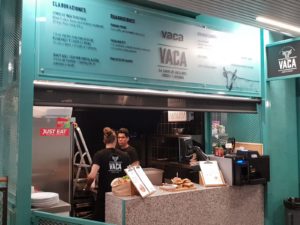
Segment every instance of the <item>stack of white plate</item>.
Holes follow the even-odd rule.
[[[32,206],[34,207],[41,208],[45,208],[54,206],[59,203],[59,195],[58,193],[50,192],[37,192],[31,194],[31,198]]]

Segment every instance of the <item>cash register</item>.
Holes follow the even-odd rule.
[[[217,160],[220,168],[223,174],[226,181],[229,185],[266,184],[270,179],[270,161],[269,156],[265,155],[259,155],[258,151],[243,150],[239,150],[233,154],[228,154],[223,157],[219,157],[213,156],[209,158],[212,160]]]

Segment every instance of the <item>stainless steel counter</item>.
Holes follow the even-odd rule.
[[[71,205],[68,203],[61,200],[60,199],[59,203],[51,207],[41,208],[34,208],[33,206],[32,210],[35,211],[41,211],[45,212],[58,214],[63,215],[64,215],[68,216],[71,210]]]

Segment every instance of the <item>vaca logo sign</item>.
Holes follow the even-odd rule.
[[[298,55],[300,54],[300,42],[298,39],[297,41],[293,41],[288,43],[278,44],[280,45],[267,46],[267,58],[268,74],[268,78],[283,77],[292,75],[296,75],[300,74],[299,66],[300,64]]]
[[[278,71],[283,73],[292,72],[295,70],[297,70],[297,65],[296,60],[297,56],[296,55],[292,56],[296,51],[293,47],[289,46],[285,46],[280,50],[280,54],[285,57],[283,58],[279,58],[278,60],[279,68],[280,68]]]

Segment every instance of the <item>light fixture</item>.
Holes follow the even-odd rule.
[[[36,21],[39,22],[47,22],[47,18],[45,17],[36,17]]]
[[[258,16],[256,19],[257,21],[267,24],[275,26],[281,28],[300,33],[300,27],[295,26],[285,23],[278,21],[263,17]]]
[[[280,32],[283,34],[290,37],[294,37],[296,36],[292,34],[287,32]]]

